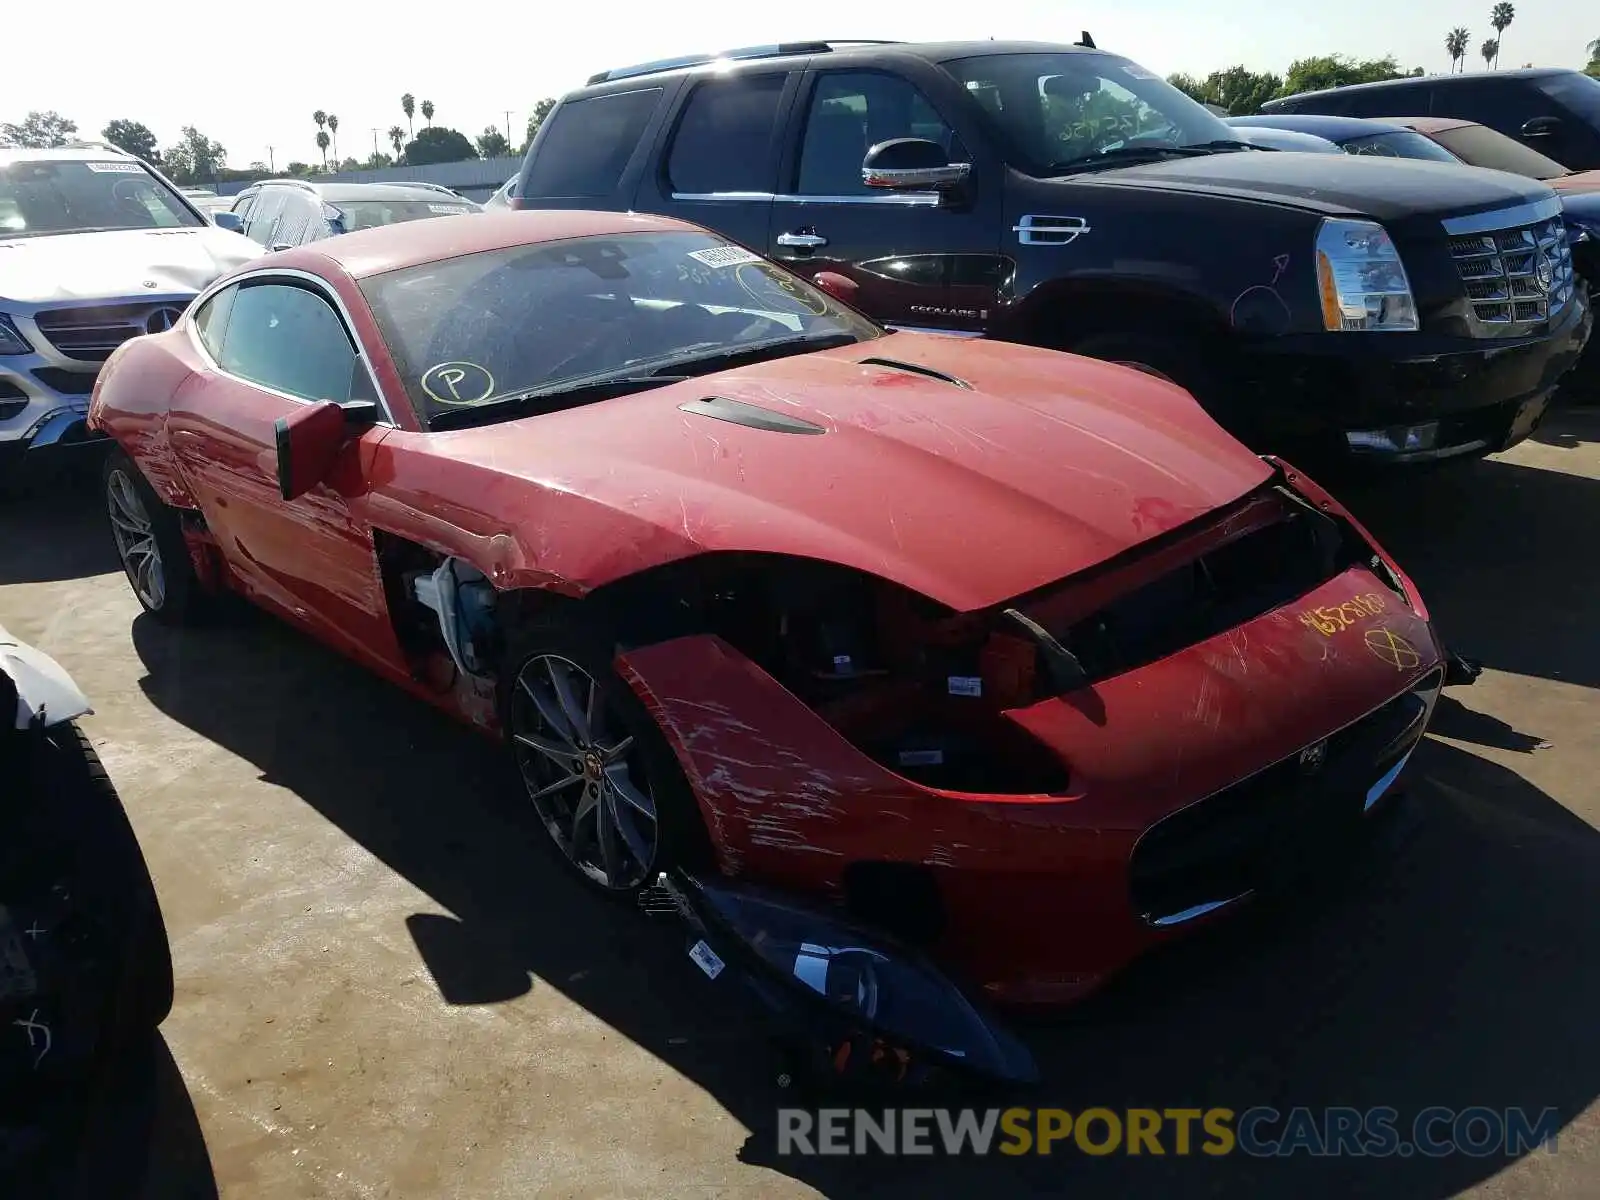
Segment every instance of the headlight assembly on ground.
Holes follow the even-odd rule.
[[[1515,1157],[1540,1149],[1555,1153],[1560,1122],[1557,1110],[1428,1107],[1406,1116],[1393,1108],[1297,1107],[1285,1112],[1270,1107],[1083,1108],[950,1109],[940,1108],[778,1110],[777,1152],[781,1155],[1023,1156],[1060,1154],[1149,1156],[1352,1157]]]

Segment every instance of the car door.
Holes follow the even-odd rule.
[[[780,133],[802,73],[796,71],[743,71],[726,77],[710,76],[693,83],[675,122],[662,133],[664,148],[651,157],[662,166],[642,179],[635,208],[685,219],[713,229],[764,254],[779,167]]]
[[[285,502],[278,489],[274,424],[302,406],[325,398],[342,404],[379,397],[372,375],[336,299],[309,275],[269,273],[251,276],[214,294],[196,310],[194,328],[202,366],[180,390],[170,406],[166,432],[212,534],[246,593],[349,654],[380,668],[395,668],[402,661],[380,579],[368,510],[373,453],[394,426],[385,408],[377,424],[353,430],[326,479],[301,497]]]
[[[895,326],[974,334],[983,332],[990,319],[1004,265],[999,257],[1001,185],[998,169],[971,156],[978,139],[954,122],[967,119],[943,110],[911,78],[884,70],[840,69],[807,72],[787,135],[781,189],[774,199],[768,255],[809,278],[827,270],[847,276],[859,286],[853,302],[876,319]],[[941,143],[952,161],[974,164],[968,184],[959,193],[874,191],[863,184],[862,167],[867,150],[881,141],[909,136]]]

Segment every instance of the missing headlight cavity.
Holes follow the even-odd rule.
[[[994,613],[958,614],[892,583],[832,564],[773,555],[714,554],[659,569],[607,590],[602,601],[631,644],[649,644],[690,633],[714,633],[739,649],[863,751],[890,770],[928,786],[986,793],[1021,794],[1062,791],[1068,784],[1064,767],[1004,712],[1039,699],[1038,651],[1033,641]]]

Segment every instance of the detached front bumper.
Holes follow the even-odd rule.
[[[1534,339],[1444,339],[1422,334],[1326,334],[1288,337],[1255,346],[1246,366],[1247,407],[1240,414],[1253,439],[1325,458],[1394,463],[1422,462],[1495,453],[1519,443],[1536,429],[1559,383],[1577,364],[1591,335],[1593,316],[1587,297],[1572,302],[1549,335]]]

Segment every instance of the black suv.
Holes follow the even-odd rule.
[[[1600,169],[1600,80],[1574,70],[1540,68],[1398,79],[1297,94],[1263,104],[1263,112],[1319,114],[1359,117],[1403,117],[1440,116],[1472,121],[1513,137],[1572,170]]]
[[[529,149],[514,206],[651,211],[707,225],[813,278],[889,325],[1043,345],[1148,367],[1183,384],[1247,442],[1311,455],[1322,449],[1398,462],[1493,452],[1527,436],[1588,337],[1592,314],[1576,287],[1556,196],[1541,182],[1436,163],[1282,154],[1250,148],[1212,114],[1133,61],[1083,46],[983,41],[937,44],[801,42],[602,72],[558,104]]]
[[[242,232],[263,246],[277,250],[360,229],[432,217],[480,212],[482,207],[440,185],[420,183],[373,184],[355,183],[315,184],[305,180],[279,179],[254,183],[239,193],[231,211],[243,221]]]

